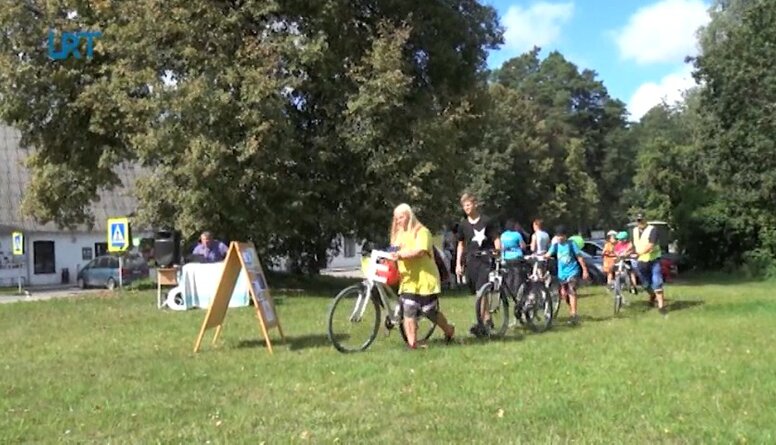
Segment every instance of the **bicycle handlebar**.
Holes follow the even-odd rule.
[[[492,257],[499,257],[501,254],[499,250],[495,249],[488,249],[490,250],[479,251],[475,252],[474,256],[477,257],[483,257],[487,256]]]

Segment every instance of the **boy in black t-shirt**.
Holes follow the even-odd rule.
[[[475,254],[495,250],[501,250],[500,233],[497,223],[486,216],[479,213],[477,201],[473,195],[467,193],[462,196],[460,201],[466,217],[458,224],[458,237],[456,275],[465,276],[467,284],[473,296],[483,285],[487,283],[490,270],[490,257],[486,255],[479,256]]]

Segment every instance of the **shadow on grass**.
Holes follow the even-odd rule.
[[[320,348],[324,347],[329,348],[334,348],[327,334],[309,334],[311,335],[306,335],[294,337],[287,337],[287,342],[291,351],[313,348]],[[339,341],[344,340],[346,336],[344,335],[338,335],[334,338]]]
[[[666,306],[669,312],[673,312],[691,308],[705,304],[705,301],[701,300],[676,300],[666,299]],[[637,301],[632,301],[629,306],[625,308],[638,313],[645,313],[654,310],[658,310],[648,300],[639,300]]]
[[[253,339],[255,340],[242,340],[237,344],[237,348],[266,348],[266,344],[264,339],[259,340]],[[274,339],[273,337],[272,341],[273,345],[280,341],[280,339]]]
[[[285,336],[285,343],[277,336],[272,336],[271,339],[273,346],[280,346],[287,345],[291,351],[314,348],[333,347],[331,342],[326,334],[309,334],[311,335],[295,336]],[[238,343],[237,348],[265,348],[266,344],[263,339],[259,340],[244,340]],[[342,335],[337,336],[337,340],[343,340],[348,336]]]

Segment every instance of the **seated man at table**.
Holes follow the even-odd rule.
[[[223,242],[213,239],[211,232],[206,231],[201,234],[200,242],[193,250],[191,254],[202,257],[202,262],[208,263],[224,261],[228,248]]]

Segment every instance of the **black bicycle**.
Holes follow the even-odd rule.
[[[553,291],[551,287],[553,278],[548,270],[548,260],[541,256],[530,255],[519,261],[531,266],[531,272],[519,287],[515,296],[515,315],[517,319],[527,325],[533,332],[542,332],[550,328],[559,304],[555,304],[560,298],[553,298]]]
[[[476,253],[476,257],[488,257],[490,261],[490,270],[488,282],[477,290],[475,302],[475,313],[477,322],[475,335],[483,335],[491,337],[503,337],[508,329],[509,317],[509,303],[507,293],[504,287],[504,282],[507,271],[503,267],[500,252],[496,250],[489,250]]]

